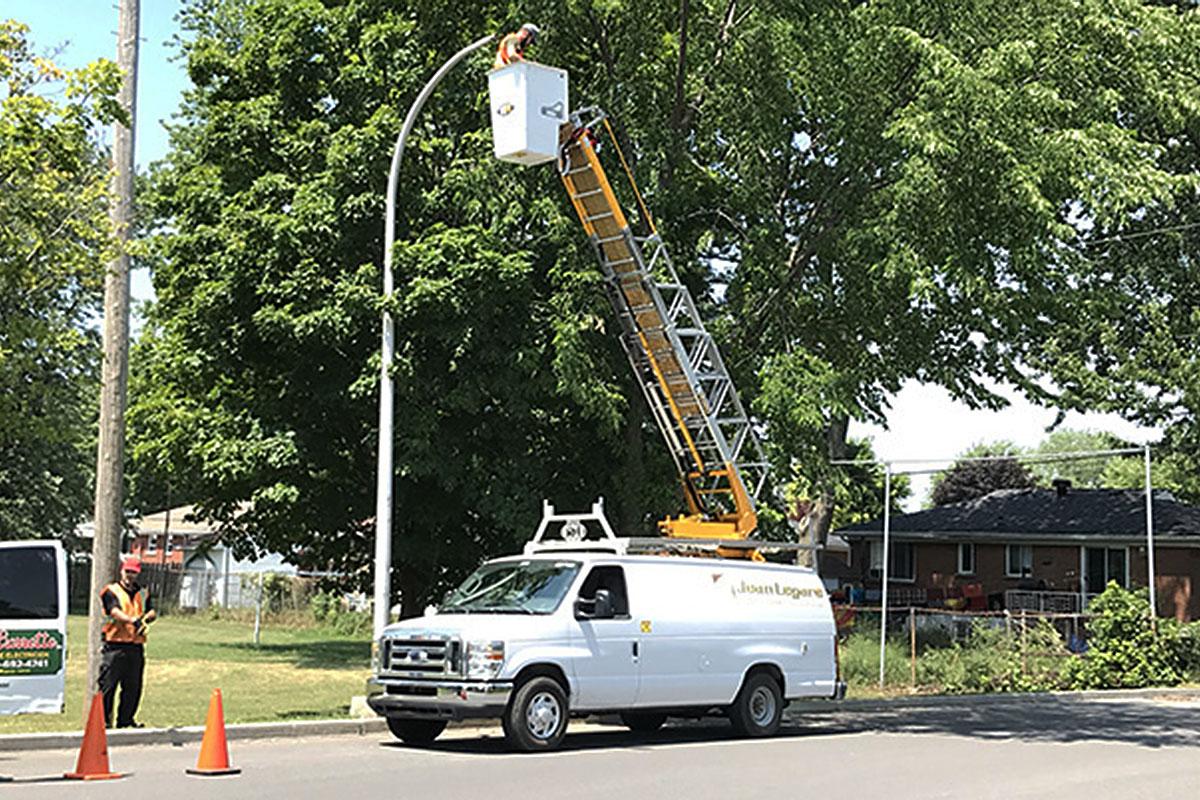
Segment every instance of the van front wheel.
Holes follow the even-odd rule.
[[[735,731],[739,736],[754,737],[774,736],[781,724],[783,705],[782,693],[778,684],[770,675],[757,671],[747,678],[729,710],[729,717]]]
[[[565,690],[552,678],[542,676],[533,678],[522,685],[515,693],[506,712],[504,731],[507,739],[514,747],[529,752],[553,750],[558,747],[565,735],[568,719],[568,707]]]

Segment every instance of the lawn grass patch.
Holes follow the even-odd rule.
[[[329,627],[289,620],[288,624],[275,625],[269,620],[262,625],[259,645],[253,643],[253,620],[212,619],[202,615],[167,615],[151,625],[146,650],[147,657],[145,686],[137,719],[148,727],[203,725],[212,688],[221,688],[226,723],[277,721],[346,717],[351,696],[363,694],[369,673],[370,643],[367,637],[351,637]],[[0,734],[83,730],[87,617],[74,615],[68,619],[66,710],[62,715],[25,715],[0,717]]]

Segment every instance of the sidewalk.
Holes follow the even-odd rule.
[[[839,701],[807,700],[792,702],[785,713],[785,723],[803,723],[806,716],[844,712],[867,713],[891,712],[909,709],[957,706],[1109,701],[1164,702],[1200,705],[1200,688],[1152,688],[1147,689],[1015,694],[961,695],[936,695]],[[234,724],[226,726],[227,740],[237,740],[345,735],[378,735],[388,732],[383,718]],[[108,746],[115,747],[154,744],[181,745],[202,740],[204,726],[109,730],[107,734]],[[75,732],[0,735],[0,752],[79,748],[83,733]],[[499,722],[471,721],[451,724],[450,729],[465,735],[486,732],[500,735]],[[598,721],[572,721],[572,730],[609,728],[614,720],[601,717]]]

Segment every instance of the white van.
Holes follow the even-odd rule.
[[[62,713],[64,706],[67,602],[66,562],[61,542],[38,540],[0,542],[0,715],[24,713]]]
[[[813,570],[747,560],[630,553],[639,549],[711,548],[711,542],[616,539],[597,504],[590,515],[555,515],[551,506],[526,554],[488,561],[451,594],[436,613],[388,626],[378,646],[378,665],[368,687],[370,707],[386,718],[393,735],[409,743],[431,742],[452,719],[500,718],[508,741],[521,750],[551,750],[561,742],[570,716],[616,712],[633,731],[654,731],[670,716],[727,715],[739,735],[766,736],[777,731],[786,701],[804,697],[841,698],[846,687],[838,678],[835,626],[827,594]],[[566,523],[558,540],[544,539],[552,523]],[[588,528],[602,530],[600,538],[588,538]]]

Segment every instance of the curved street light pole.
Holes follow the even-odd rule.
[[[377,481],[373,637],[376,644],[389,620],[392,516],[393,502],[393,423],[394,391],[390,373],[394,351],[394,327],[390,311],[385,306],[382,317],[382,343]],[[399,174],[406,139],[414,125],[416,117],[433,90],[449,71],[469,54],[493,40],[496,34],[490,34],[466,46],[445,62],[424,87],[410,108],[394,148],[388,180],[385,227],[384,280],[384,296],[389,300],[395,290],[392,269],[395,234],[396,197]]]

